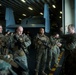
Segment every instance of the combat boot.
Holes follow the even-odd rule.
[[[41,75],[48,75],[43,71],[42,70]]]

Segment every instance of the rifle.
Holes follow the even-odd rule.
[[[51,49],[50,45],[49,47],[50,43],[46,42],[45,41],[40,39],[39,37],[38,40],[42,42],[42,43],[46,48]]]
[[[29,54],[30,53],[26,50],[25,52],[26,47],[24,43],[25,42],[20,42],[22,41],[22,37],[21,39],[15,36],[14,37],[16,46],[17,44],[19,48],[23,48],[21,49],[23,50],[25,54]]]

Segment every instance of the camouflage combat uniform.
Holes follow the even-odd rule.
[[[54,58],[54,61],[57,66],[58,64],[58,59],[60,52],[60,50],[58,46],[57,45],[58,41],[59,43],[58,39],[57,39],[52,36],[50,38],[51,47],[51,51],[50,55],[51,53],[51,58],[55,57]],[[50,61],[51,61],[51,60],[50,59]]]
[[[65,50],[65,56],[64,69],[66,75],[76,75],[76,33],[72,34],[68,34],[65,40],[64,41],[66,40],[66,42],[64,46]],[[66,36],[66,35],[65,34],[65,36]]]
[[[22,75],[28,75],[28,67],[27,58],[26,54],[28,53],[27,47],[30,46],[31,42],[31,41],[27,36],[22,34],[23,35],[14,34],[16,35],[11,36],[10,41],[11,39],[11,49],[14,57],[14,61],[22,68],[25,70],[23,72],[22,70]]]
[[[39,66],[41,65],[41,72],[45,70],[46,60],[47,60],[47,49],[46,46],[43,45],[43,43],[40,41],[41,40],[47,43],[49,42],[49,38],[46,35],[37,34],[36,38],[35,38],[35,47],[37,52],[36,54],[36,69],[35,70],[37,73],[39,72]],[[39,40],[39,39],[41,39]],[[40,62],[42,62],[40,63]],[[37,75],[37,74],[36,74]]]
[[[8,64],[12,61],[12,57],[11,59],[10,55],[7,54],[9,53],[8,50],[7,44],[8,42],[6,38],[3,34],[0,34],[0,75],[9,75],[7,74],[17,75],[12,69],[11,64]]]

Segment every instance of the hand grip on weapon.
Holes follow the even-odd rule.
[[[42,43],[39,39],[38,42],[37,40],[38,44],[42,44]]]
[[[18,41],[23,42],[23,39],[21,38],[18,39],[20,40]]]
[[[18,36],[14,36],[15,40],[22,43],[23,42],[24,42],[23,38]]]

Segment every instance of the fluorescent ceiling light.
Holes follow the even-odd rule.
[[[33,8],[29,7],[28,8],[29,10],[33,10]]]
[[[54,8],[56,8],[56,6],[54,5],[51,6]]]
[[[42,14],[44,13],[40,12],[41,15],[44,15]]]
[[[26,14],[21,14],[24,16],[26,16]]]
[[[25,3],[27,1],[24,0],[20,0]]]
[[[60,15],[59,18],[62,18]]]
[[[62,11],[60,11],[60,14],[62,14]]]

